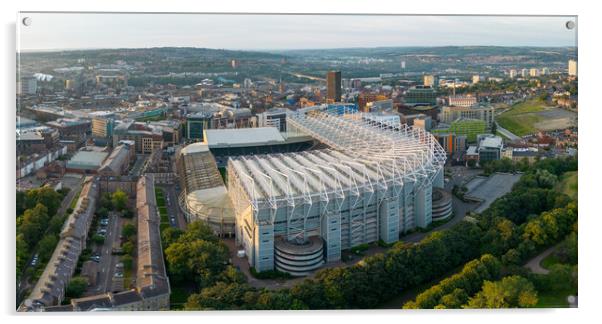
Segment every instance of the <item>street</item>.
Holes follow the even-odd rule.
[[[497,131],[512,141],[519,140],[522,138],[518,136],[509,131],[504,128],[503,128],[496,122],[497,127]]]
[[[105,292],[111,291],[113,274],[115,270],[115,266],[118,262],[118,256],[113,255],[112,252],[113,243],[120,240],[120,233],[124,220],[112,211],[109,215],[109,223],[107,226],[107,231],[104,243],[101,247],[96,249],[100,256],[100,260],[98,264],[98,275],[96,285],[88,288],[86,295],[94,295]],[[94,235],[94,233],[90,233],[90,235]]]
[[[186,229],[187,224],[185,219],[183,213],[180,212],[176,191],[174,185],[160,184],[162,185],[156,185],[156,187],[162,189],[164,194],[166,206],[168,213],[170,224],[172,227],[176,227],[182,230]],[[175,222],[171,220],[175,220]]]

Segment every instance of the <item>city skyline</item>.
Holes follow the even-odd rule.
[[[276,50],[397,47],[480,46],[508,46],[559,47],[576,46],[576,28],[569,31],[564,24],[569,20],[575,20],[574,16],[399,16],[373,15],[266,15],[180,14],[74,13],[22,13],[21,17],[30,17],[31,24],[27,26],[20,25],[18,29],[18,49],[22,51],[47,51],[114,48],[186,47],[214,48],[240,50]],[[211,34],[202,32],[211,29]],[[109,18],[112,25],[106,25]]]

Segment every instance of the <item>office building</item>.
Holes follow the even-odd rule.
[[[439,115],[439,120],[444,123],[450,124],[456,120],[461,119],[474,119],[481,120],[486,122],[488,128],[490,129],[494,122],[494,107],[486,105],[484,106],[462,107],[454,107],[446,106],[441,108],[441,112]]]
[[[477,139],[478,145],[477,150],[479,157],[479,163],[481,163],[493,160],[499,160],[502,155],[503,145],[503,141],[501,137],[495,135],[489,134],[478,135]]]
[[[473,75],[472,78],[472,84],[476,84],[480,82],[480,76],[478,75]]]
[[[568,75],[571,76],[577,76],[577,61],[572,59],[568,61]]]
[[[424,75],[423,78],[423,85],[427,87],[435,87],[435,76],[433,75]]]
[[[93,117],[91,124],[92,132],[92,136],[98,138],[109,138],[113,135],[113,131],[115,126],[115,122],[113,118],[97,117]]]
[[[286,125],[286,118],[288,109],[282,108],[274,108],[261,113],[257,114],[257,127],[273,127],[277,128],[280,132],[284,132],[287,130]]]
[[[416,86],[407,90],[405,96],[405,104],[411,106],[435,106],[437,103],[437,93],[435,89],[431,87],[420,86]]]
[[[341,71],[329,71],[327,74],[327,99],[332,102],[340,102],[342,93],[341,76]]]
[[[517,77],[517,70],[513,69],[509,71],[509,76],[512,80],[513,79]]]
[[[539,69],[535,68],[531,68],[529,71],[529,76],[533,77],[537,77],[541,74],[540,73]]]
[[[477,97],[475,96],[449,96],[448,99],[448,106],[467,107],[471,107],[477,104]]]

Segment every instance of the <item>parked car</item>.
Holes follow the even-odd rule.
[[[36,253],[32,259],[31,264],[31,266],[35,267],[37,264],[39,259],[39,255]]]
[[[100,261],[100,257],[99,255],[95,255],[95,256],[90,257],[90,261],[91,260],[98,263]]]
[[[123,278],[123,273],[121,272],[116,272],[114,275],[115,278]]]

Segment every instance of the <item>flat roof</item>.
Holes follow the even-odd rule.
[[[78,151],[67,163],[67,168],[98,168],[106,158],[109,154],[107,152],[87,151]]]
[[[490,137],[486,137],[482,139],[479,145],[479,147],[498,148],[500,148],[502,145],[502,138],[497,136],[493,137],[494,136]]]
[[[209,129],[204,131],[205,135],[206,141],[210,148],[235,147],[269,145],[286,142],[285,140],[276,127],[260,127],[258,128],[221,129]]]

